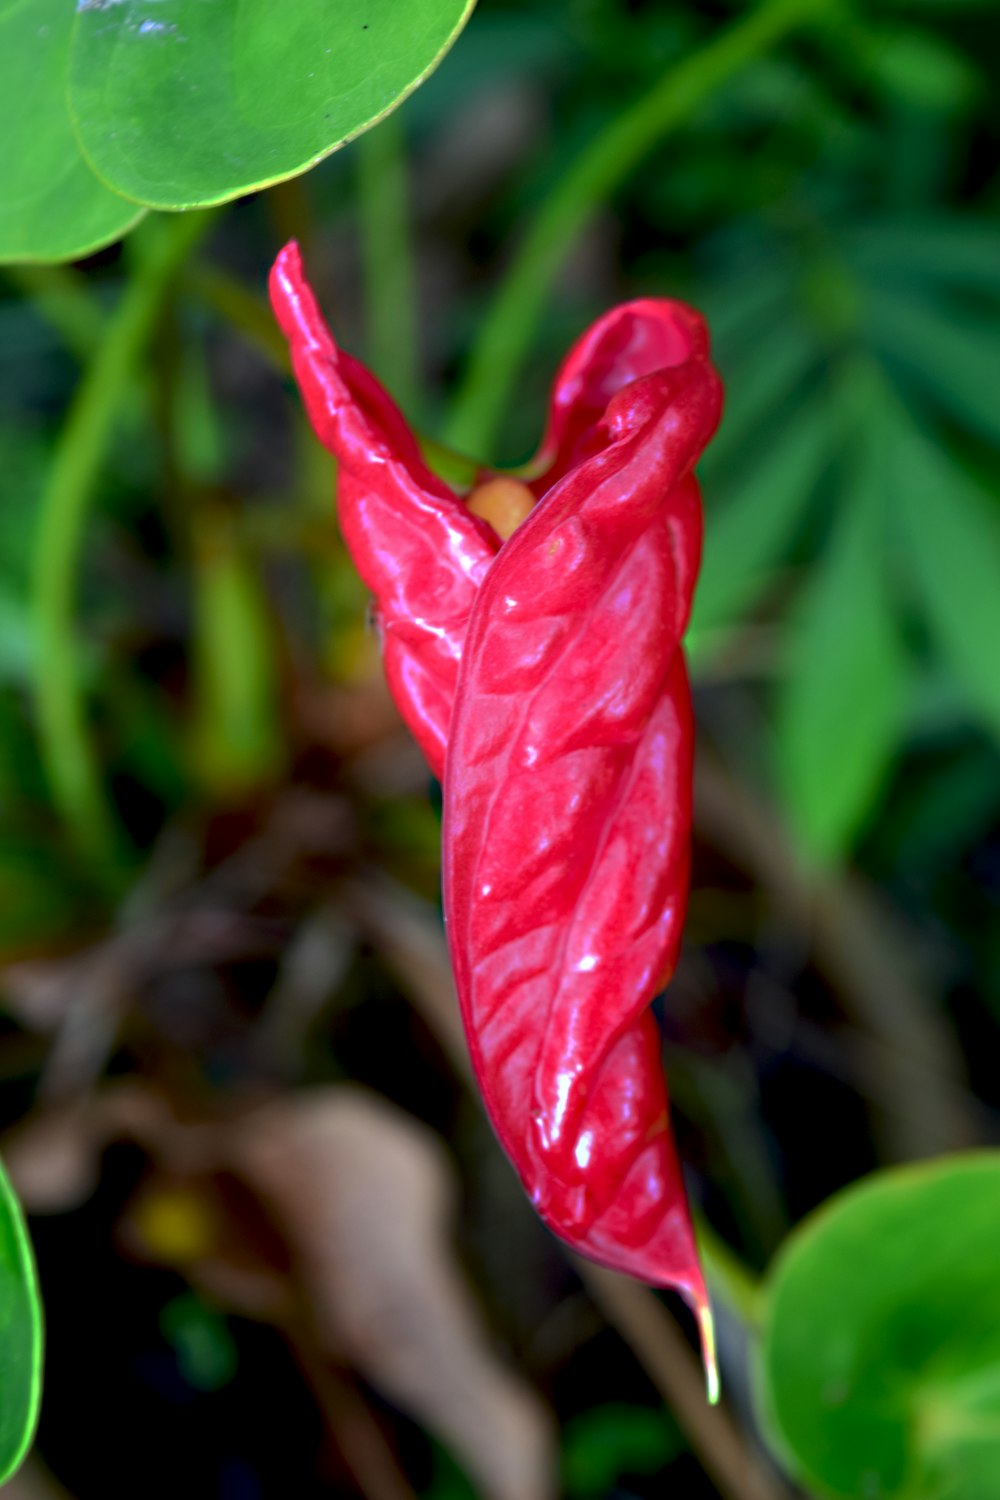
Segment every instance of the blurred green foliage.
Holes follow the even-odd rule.
[[[181,1374],[194,1389],[207,1392],[219,1391],[231,1382],[238,1370],[238,1351],[224,1317],[215,1309],[193,1294],[183,1294],[166,1305],[161,1315],[161,1327],[165,1337],[175,1350]]]

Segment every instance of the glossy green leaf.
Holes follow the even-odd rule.
[[[0,1166],[0,1485],[8,1480],[21,1463],[32,1440],[37,1421],[41,1389],[42,1349],[42,1314],[33,1256],[21,1209],[4,1171]]]
[[[747,464],[731,483],[706,483],[706,524],[703,566],[693,611],[690,643],[695,656],[710,649],[713,637],[753,607],[786,554],[792,538],[834,453],[835,438],[826,401],[805,402],[776,434],[756,463]],[[715,510],[716,488],[724,502]]]
[[[141,209],[112,192],[96,177],[81,154],[73,132],[66,101],[66,74],[73,15],[70,0],[0,0],[0,262],[54,261],[78,257],[117,239],[141,217]]]
[[[788,673],[778,705],[776,753],[781,793],[805,854],[824,863],[842,857],[874,802],[896,745],[904,704],[906,672],[884,566],[883,502],[885,475],[876,446],[878,424],[874,424],[870,442],[853,456],[857,465],[825,553],[791,619]]]
[[[304,171],[392,109],[436,66],[466,21],[475,0],[365,0],[364,5],[298,0],[279,6],[265,0],[83,0],[77,9],[70,67],[70,103],[84,151],[99,175],[118,191],[138,201],[161,208],[186,208],[220,202]]]
[[[935,640],[979,713],[1000,736],[1000,515],[942,447],[928,440],[916,423],[899,407],[885,433],[892,469],[892,480],[905,546],[905,556]]]
[[[815,1494],[843,1500],[989,1500],[1000,1493],[1000,1279],[997,1248],[1000,1219],[1000,1153],[987,1152],[879,1174],[830,1201],[792,1236],[772,1270],[760,1358],[758,1389],[766,1428],[791,1471]]]

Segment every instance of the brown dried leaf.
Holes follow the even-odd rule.
[[[429,1132],[375,1096],[343,1086],[295,1096],[261,1108],[234,1133],[235,1167],[258,1190],[295,1247],[298,1272],[311,1302],[319,1339],[329,1351],[349,1359],[373,1384],[413,1414],[457,1454],[488,1500],[545,1500],[554,1495],[554,1441],[550,1421],[538,1399],[498,1361],[446,1238],[455,1195],[445,1155]]]

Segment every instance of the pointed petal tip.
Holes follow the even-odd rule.
[[[719,1403],[721,1388],[717,1356],[714,1319],[710,1303],[706,1296],[699,1300],[695,1310],[698,1321],[706,1383],[706,1392],[708,1403],[713,1406]]]
[[[277,275],[295,277],[301,277],[302,271],[302,260],[300,248],[297,240],[291,239],[281,248],[276,257],[271,275]]]
[[[303,282],[303,269],[298,244],[291,240],[279,252],[272,266],[268,280],[268,288],[273,309],[283,332],[289,337],[295,321],[294,311]]]
[[[303,277],[303,270],[300,250],[298,244],[294,239],[285,244],[276,256],[269,275],[269,288],[273,302],[286,301],[294,288],[301,285]]]
[[[273,309],[280,327],[292,346],[293,357],[296,352],[332,360],[336,359],[336,346],[324,321],[314,293],[306,278],[301,252],[297,241],[292,239],[279,251],[269,275],[269,293]]]

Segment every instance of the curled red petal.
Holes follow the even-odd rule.
[[[337,501],[341,530],[361,576],[375,597],[387,678],[396,703],[438,778],[443,775],[446,741],[464,633],[479,583],[499,546],[498,538],[424,463],[413,435],[391,397],[365,368],[335,345],[304,275],[298,247],[293,241],[280,252],[269,278],[274,311],[290,345],[294,372],[315,432],[339,462]]]
[[[465,641],[446,765],[444,812],[445,908],[452,958],[474,1065],[494,1126],[542,1217],[565,1239],[589,1256],[658,1284],[676,1287],[704,1314],[707,1301],[668,1119],[657,1032],[647,1007],[675,964],[687,892],[692,738],[689,697],[680,641],[686,624],[700,547],[701,513],[692,467],[718,422],[721,389],[701,347],[693,339],[687,358],[630,384],[614,396],[600,425],[601,451],[567,473],[504,547],[480,587]]]
[[[577,339],[560,366],[553,387],[545,436],[532,466],[537,494],[542,494],[571,469],[596,452],[607,438],[599,424],[613,396],[633,381],[669,367],[708,357],[708,334],[701,316],[685,304],[667,299],[643,298],[618,306],[596,321]]]

